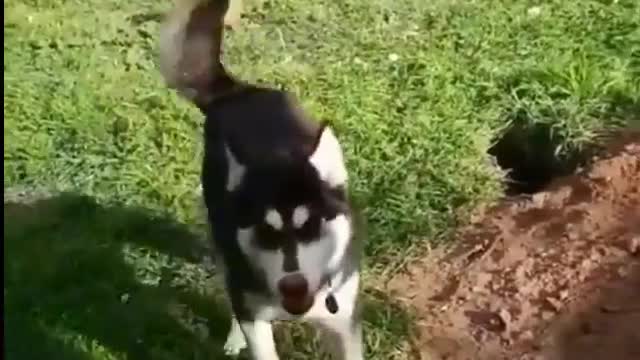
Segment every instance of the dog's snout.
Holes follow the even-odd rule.
[[[279,290],[284,297],[293,298],[301,298],[306,296],[308,292],[308,282],[306,278],[301,274],[292,274],[284,277],[279,281],[278,286]]]

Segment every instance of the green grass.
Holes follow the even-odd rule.
[[[9,359],[223,359],[222,349],[229,323],[229,310],[222,290],[211,263],[203,236],[185,226],[141,208],[101,205],[87,196],[70,193],[56,194],[32,194],[5,198],[4,214],[4,284],[6,354]],[[368,290],[365,296],[365,318],[368,326],[377,329],[368,339],[374,355],[385,356],[400,346],[392,339],[408,336],[408,315],[378,293]],[[307,328],[289,326],[278,328],[279,344],[291,359],[308,359],[316,347]]]
[[[4,189],[18,187],[70,192],[29,206],[5,199],[5,329],[9,359],[53,358],[70,359],[196,359],[216,357],[227,326],[220,293],[198,255],[203,236],[202,211],[197,194],[202,119],[196,110],[164,87],[155,63],[158,22],[170,1],[76,0],[5,1],[4,90]],[[512,125],[525,129],[551,128],[552,139],[533,140],[547,145],[558,159],[572,156],[594,140],[599,132],[637,119],[640,112],[640,5],[636,0],[586,1],[326,0],[311,2],[301,0],[253,1],[242,29],[227,35],[225,63],[239,77],[285,87],[297,94],[315,117],[332,122],[344,144],[354,195],[368,221],[367,266],[373,278],[412,248],[440,241],[470,208],[501,195],[501,172],[493,167],[486,154],[493,142]],[[367,294],[367,346],[372,358],[405,358],[409,316],[376,293]],[[306,332],[286,327],[278,333],[290,359],[307,358],[314,345],[299,338]]]

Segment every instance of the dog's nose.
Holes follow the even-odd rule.
[[[291,298],[302,298],[308,295],[308,283],[305,277],[301,274],[298,273],[296,274],[287,275],[281,279],[278,284],[279,290],[284,297]]]

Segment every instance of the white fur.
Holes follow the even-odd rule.
[[[249,348],[255,360],[278,360],[279,358],[276,350],[271,323],[267,321],[257,319],[251,322],[243,321],[239,323]]]
[[[228,169],[227,176],[227,180],[226,187],[227,191],[234,191],[242,182],[244,178],[246,171],[246,167],[238,162],[228,147],[225,146],[225,152],[227,160]]]
[[[244,304],[253,311],[255,318],[266,321],[283,320],[293,320],[295,317],[287,312],[276,298],[272,297],[266,297],[262,295],[250,293],[244,293]]]
[[[310,163],[315,167],[319,174],[321,179],[328,183],[331,187],[346,185],[348,177],[346,167],[344,163],[342,150],[339,142],[331,129],[327,126],[323,130],[318,144],[314,152],[309,159]]]
[[[227,339],[224,345],[224,351],[227,356],[237,356],[241,351],[247,347],[247,343],[239,323],[236,317],[232,315],[231,322],[231,327],[228,334]]]
[[[357,272],[350,275],[349,279],[344,279],[344,273],[337,273],[332,279],[332,283],[337,284],[342,283],[342,285],[336,289],[330,289],[325,286],[317,291],[314,297],[314,304],[305,314],[298,317],[292,315],[285,311],[278,301],[274,298],[245,292],[244,296],[245,304],[253,310],[256,318],[264,321],[285,320],[299,319],[327,326],[326,322],[332,322],[338,317],[351,317],[355,309],[355,305],[359,289],[359,275]],[[325,305],[326,298],[331,290],[339,305],[339,310],[337,314],[331,314],[327,309]]]
[[[336,271],[345,255],[351,234],[351,223],[345,215],[340,215],[335,218],[322,224],[322,238],[306,244],[298,244],[297,252],[300,271],[307,280],[312,291],[319,289],[323,273]],[[266,250],[258,248],[253,241],[254,232],[252,228],[238,229],[237,238],[240,248],[247,257],[260,269],[265,273],[268,286],[273,294],[278,294],[278,283],[286,274],[283,269],[284,256],[280,250]],[[274,218],[268,221],[275,222],[275,215],[279,215],[275,210],[271,213]],[[270,211],[266,213],[269,219]]]
[[[266,277],[267,284],[271,293],[277,296],[278,292],[278,283],[286,274],[283,270],[284,254],[279,250],[265,250],[256,247],[252,240],[254,235],[254,230],[250,228],[248,229],[239,229],[237,233],[237,238],[241,251],[251,260],[252,264],[264,272]]]
[[[299,319],[313,323],[323,330],[324,347],[338,360],[362,360],[363,356],[361,327],[354,317],[359,288],[359,273],[354,273],[345,278],[339,267],[344,256],[351,237],[351,223],[345,215],[339,215],[334,219],[323,224],[322,238],[308,244],[298,244],[298,257],[301,273],[308,279],[311,290],[315,291],[314,303],[307,313],[299,317],[293,316],[283,309],[277,296],[267,296],[249,293],[244,293],[244,304],[251,309],[255,316],[255,322],[246,324],[240,323],[250,351],[255,358],[274,360],[278,359],[271,331],[266,325],[275,320],[286,320]],[[277,283],[285,274],[283,270],[284,257],[280,250],[270,251],[257,248],[253,243],[253,228],[238,229],[237,237],[240,248],[247,257],[266,274],[268,284],[273,294],[277,294]],[[331,284],[339,284],[339,288],[328,288],[326,284],[318,289],[321,279],[319,275],[328,271],[338,271],[331,280]],[[333,294],[338,304],[338,312],[332,315],[326,307],[325,301],[329,293]]]
[[[237,239],[241,250],[254,265],[263,271],[266,275],[267,282],[270,290],[274,294],[278,294],[278,282],[285,274],[283,270],[283,265],[284,257],[281,251],[277,250],[264,250],[256,247],[256,246],[252,240],[254,236],[254,232],[252,228],[248,228],[244,229],[238,229],[237,234]]]
[[[292,221],[295,228],[302,228],[309,218],[310,214],[309,210],[307,206],[302,205],[297,207],[296,207],[293,212]]]
[[[332,279],[333,284],[342,284],[338,289],[321,288],[314,297],[314,303],[308,312],[299,317],[294,317],[284,310],[279,303],[272,298],[268,298],[260,295],[249,293],[244,294],[245,305],[253,310],[257,323],[269,323],[276,320],[300,320],[314,324],[323,331],[323,343],[325,350],[337,360],[360,360],[364,358],[363,352],[362,331],[360,324],[353,316],[356,310],[359,288],[359,273],[350,274],[348,279],[343,279],[344,274],[338,273]],[[265,358],[273,359],[265,356],[274,356],[268,351],[272,348],[261,342],[258,349],[252,349],[249,344],[250,351],[256,354],[257,358],[261,359]],[[326,298],[331,290],[339,306],[338,312],[334,314],[330,313],[325,305]],[[274,338],[265,333],[262,338],[265,342]]]
[[[281,230],[283,228],[284,224],[281,214],[276,210],[274,209],[268,209],[266,212],[265,218],[265,222],[277,230]]]
[[[309,158],[309,162],[316,168],[321,179],[325,181],[331,186],[335,186],[346,185],[347,181],[347,170],[345,166],[340,143],[329,127],[327,126],[323,129],[317,148]]]
[[[324,288],[317,294],[314,304],[308,313],[302,318],[316,325],[323,330],[323,343],[325,350],[331,355],[333,360],[360,360],[364,359],[362,332],[361,326],[354,316],[356,309],[359,290],[359,273],[352,273],[348,279],[342,279],[343,274],[339,273],[332,279],[332,283],[337,284],[344,280],[341,286],[333,291],[334,296],[338,305],[338,312],[335,314],[330,313],[325,305],[325,300],[329,292],[335,289]]]
[[[359,285],[359,273],[351,274],[348,279],[343,279],[344,273],[338,273],[332,279],[332,283],[337,284],[343,282],[341,286],[335,290],[325,287],[318,292],[315,297],[317,299],[312,307],[303,317],[303,319],[318,323],[324,325],[335,320],[336,317],[351,317],[355,309],[355,304],[358,293]],[[325,300],[330,290],[334,292],[333,293],[339,306],[339,310],[337,314],[331,314],[327,309],[325,305]]]
[[[349,219],[344,215],[338,215],[337,217],[327,223],[326,230],[328,234],[327,237],[333,239],[334,247],[332,256],[327,263],[327,267],[332,271],[336,271],[344,257],[352,236],[352,225]]]

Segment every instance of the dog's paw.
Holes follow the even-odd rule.
[[[242,350],[246,348],[247,344],[244,337],[241,333],[237,336],[230,336],[224,345],[224,351],[225,355],[230,356],[238,356]]]

